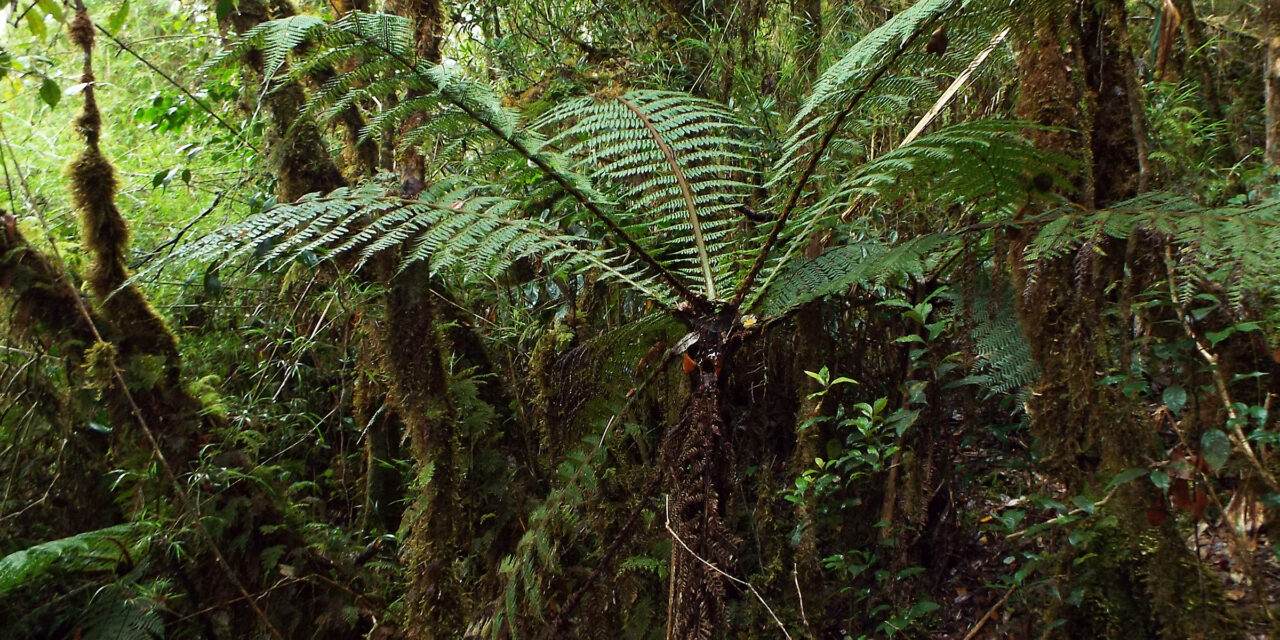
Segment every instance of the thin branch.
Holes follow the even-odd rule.
[[[96,29],[108,38],[118,47],[131,55],[176,88],[193,101],[223,127],[232,133],[242,142],[247,142],[240,131],[233,127],[208,105],[171,76],[157,67],[151,62],[133,50],[113,34],[94,22]]]
[[[1016,589],[1016,586],[1008,588],[1005,593],[993,606],[989,608],[985,614],[971,629],[964,637],[963,640],[973,640],[988,621],[993,617],[995,613],[1008,599]]]
[[[1272,492],[1280,492],[1280,485],[1259,459],[1242,430],[1240,416],[1230,395],[1228,387],[1221,370],[1218,357],[1197,333],[1192,326],[1184,304],[1180,299],[1177,290],[1171,247],[1166,243],[1164,255],[1169,289],[1175,312],[1186,335],[1192,340],[1197,352],[1207,365],[1215,387],[1229,418],[1228,423],[1229,430],[1236,445],[1250,462],[1258,476],[1265,482]]]

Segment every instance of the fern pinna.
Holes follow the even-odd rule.
[[[443,281],[473,287],[495,283],[520,260],[535,258],[551,272],[607,281],[683,323],[688,336],[663,354],[663,362],[682,361],[690,385],[684,409],[665,435],[656,471],[669,498],[671,633],[680,638],[713,638],[726,623],[726,578],[734,568],[738,542],[722,517],[733,477],[733,440],[725,419],[723,391],[739,347],[808,302],[859,286],[937,277],[963,251],[1009,227],[1032,229],[1027,255],[1032,260],[1057,254],[1092,234],[1126,235],[1143,226],[1193,249],[1179,264],[1185,276],[1210,252],[1229,252],[1248,274],[1274,261],[1276,233],[1252,233],[1276,225],[1276,204],[1226,210],[1202,209],[1183,199],[1153,195],[1103,212],[1066,209],[1028,220],[1017,215],[1036,195],[1030,179],[1062,161],[1034,150],[1021,135],[1027,123],[979,121],[950,124],[873,158],[859,149],[858,138],[877,113],[910,105],[937,90],[915,72],[926,63],[924,41],[942,19],[952,24],[956,49],[983,47],[1018,8],[1005,1],[921,0],[863,38],[818,79],[782,140],[769,141],[725,106],[686,94],[643,90],[608,92],[563,102],[531,122],[506,106],[490,87],[455,70],[414,59],[411,24],[395,16],[353,12],[332,23],[299,17],[262,25],[236,41],[213,64],[221,64],[250,49],[262,49],[271,74],[293,55],[292,74],[344,67],[315,92],[305,111],[310,117],[333,118],[355,104],[391,104],[371,117],[364,136],[386,137],[414,116],[429,115],[399,145],[427,144],[466,163],[448,174],[443,166],[428,189],[413,195],[386,178],[281,204],[188,245],[176,256],[230,265],[247,257],[254,268],[271,268],[303,255],[325,259],[354,258],[342,264],[356,269],[377,255],[395,251],[403,264],[423,262]],[[476,626],[496,636],[517,634],[523,602],[532,606],[523,615],[545,622],[531,563],[554,564],[548,529],[571,527],[599,444],[576,453],[564,483],[531,518],[532,529],[502,569],[509,583],[498,615]],[[1035,376],[1026,363],[991,360],[974,371],[994,390],[1008,391]],[[943,224],[906,237],[889,231],[883,220],[940,205],[949,213]],[[1017,340],[1007,316],[990,316],[974,334],[980,342]],[[757,163],[770,148],[779,150],[763,172]],[[761,221],[743,212],[769,211]]]

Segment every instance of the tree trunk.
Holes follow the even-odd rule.
[[[299,122],[299,113],[307,101],[303,88],[296,82],[287,80],[265,93],[263,98],[271,119],[270,149],[278,184],[278,194],[281,201],[291,202],[308,193],[331,191],[346,184],[344,177],[330,156],[320,130],[311,122]],[[296,11],[287,1],[273,4],[274,14],[262,0],[242,0],[236,4],[236,10],[228,15],[222,26],[241,34],[266,21],[295,15]],[[256,75],[259,82],[269,82],[273,79],[263,78],[263,59],[260,51],[255,50],[247,55],[246,62]]]
[[[1265,67],[1265,98],[1266,160],[1271,166],[1280,168],[1280,0],[1266,0],[1263,9],[1263,43],[1266,48]]]
[[[698,640],[727,637],[726,620],[726,580],[721,572],[732,575],[738,541],[725,524],[723,517],[725,502],[729,496],[732,470],[732,450],[727,436],[722,403],[725,359],[730,355],[719,339],[703,331],[698,359],[689,374],[691,394],[678,423],[670,429],[663,443],[662,457],[669,501],[667,517],[673,536],[667,640]]]
[[[1100,385],[1101,376],[1121,371],[1133,321],[1101,315],[1098,309],[1124,307],[1124,291],[1141,290],[1161,278],[1158,237],[1139,235],[1130,241],[1093,237],[1069,255],[1034,263],[1022,259],[1027,240],[1020,231],[1010,234],[1010,259],[1017,306],[1042,375],[1027,406],[1041,464],[1075,492],[1159,457],[1152,423],[1138,400],[1127,397],[1114,385]],[[1031,133],[1038,147],[1073,157],[1083,164],[1072,199],[1086,209],[1109,205],[1135,195],[1142,182],[1140,131],[1132,90],[1123,6],[1119,0],[1079,0],[1072,6],[1027,17],[1032,44],[1019,53],[1021,92],[1015,111],[1020,118],[1065,129]],[[1057,631],[1065,637],[1112,637],[1118,633],[1172,637],[1219,637],[1221,621],[1211,613],[1213,600],[1183,586],[1197,582],[1195,562],[1176,533],[1161,536],[1157,555],[1137,547],[1147,525],[1134,518],[1153,498],[1150,487],[1137,484],[1122,488],[1108,507],[1118,517],[1119,529],[1089,551],[1113,559],[1106,572],[1075,562],[1068,551],[1059,559],[1061,580],[1083,575],[1090,598],[1070,611],[1055,604],[1045,614],[1067,620]],[[1122,629],[1092,614],[1093,609],[1125,612],[1134,625]],[[1077,586],[1072,583],[1058,586],[1065,592]]]

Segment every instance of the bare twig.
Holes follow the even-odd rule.
[[[995,613],[1008,599],[1015,590],[1016,586],[1008,588],[1005,593],[985,614],[964,637],[963,640],[973,640],[987,622],[993,617]]]

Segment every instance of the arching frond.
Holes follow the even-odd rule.
[[[711,299],[717,298],[717,279],[727,276],[727,264],[713,264],[730,252],[729,232],[738,220],[733,210],[749,198],[749,162],[758,152],[743,122],[718,104],[682,93],[636,90],[620,96],[571,100],[549,111],[538,124],[545,128],[561,127],[561,132],[549,140],[548,146],[564,146],[568,155],[577,159],[576,169],[589,175],[619,202],[620,222],[638,227],[638,239],[657,254],[667,256],[667,264],[684,277],[702,281],[705,293]]]
[[[139,561],[149,546],[150,536],[155,530],[154,525],[143,523],[129,523],[86,532],[72,536],[39,544],[10,554],[0,560],[0,596],[41,579],[54,570],[74,572],[97,572],[114,570],[119,566],[131,567]]]
[[[1067,208],[1045,214],[1043,223],[1027,246],[1025,260],[1036,261],[1051,259],[1062,255],[1086,242],[1105,237],[1127,237],[1140,228],[1169,237],[1181,256],[1180,265],[1186,269],[1230,267],[1239,271],[1242,278],[1253,278],[1256,285],[1268,286],[1263,276],[1271,276],[1280,265],[1280,197],[1252,204],[1217,207],[1205,207],[1179,194],[1154,191],[1099,211],[1081,211]]]
[[[774,288],[789,289],[797,284],[788,280],[792,262],[816,229],[824,229],[852,216],[860,202],[902,202],[906,208],[958,208],[967,212],[971,218],[988,221],[1009,219],[1031,197],[1027,181],[1033,173],[1046,172],[1065,161],[1034,148],[1020,134],[1026,125],[1014,122],[981,121],[951,126],[925,136],[858,167],[813,204],[797,211],[790,227],[781,233],[778,242],[780,249],[766,267],[757,295],[775,295],[766,291]],[[829,268],[819,265],[793,267],[796,273],[807,273],[806,279],[816,277],[814,270]],[[850,255],[860,259],[868,248],[854,245]]]
[[[897,276],[922,276],[930,254],[955,238],[953,234],[940,233],[919,236],[895,246],[888,246],[873,238],[831,248],[812,260],[793,263],[774,280],[766,295],[762,296],[753,308],[761,315],[772,318],[784,315],[787,311],[824,296],[845,292],[855,284],[878,282]]]
[[[173,259],[209,262],[220,268],[252,253],[253,268],[279,268],[294,259],[332,260],[352,255],[355,269],[382,252],[403,250],[402,264],[425,260],[435,273],[457,277],[465,282],[495,280],[521,258],[533,257],[575,273],[594,272],[630,287],[658,303],[671,304],[669,293],[618,248],[603,247],[579,237],[563,234],[552,225],[520,216],[520,201],[487,194],[493,190],[454,181],[439,184],[420,199],[407,199],[388,193],[385,182],[372,181],[355,188],[341,188],[327,195],[311,194],[294,203],[280,205],[212,233],[174,253]]]
[[[927,31],[946,13],[961,4],[961,0],[922,0],[892,18],[860,40],[838,61],[823,72],[815,84],[813,90],[793,119],[779,159],[771,173],[774,180],[789,177],[797,163],[816,151],[813,147],[825,133],[839,126],[851,109],[867,95],[869,91],[907,49],[909,45]]]

